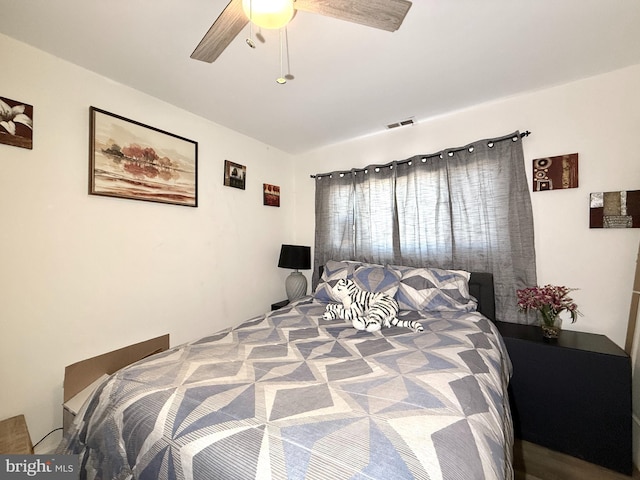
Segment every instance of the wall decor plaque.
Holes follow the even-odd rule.
[[[578,153],[558,156],[540,158],[533,160],[533,191],[542,191],[559,189],[578,188]]]
[[[640,190],[632,191],[598,192],[590,193],[590,228],[640,228]]]
[[[28,149],[33,149],[33,106],[27,104],[23,102],[12,100],[4,97],[0,97],[0,143]]]
[[[246,166],[226,160],[225,159],[224,170],[224,185],[245,190],[246,185]]]
[[[263,184],[263,204],[267,206],[271,206],[280,207],[280,187],[275,185],[267,184]]]

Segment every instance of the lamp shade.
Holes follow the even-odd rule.
[[[288,245],[282,244],[278,265],[278,267],[298,270],[299,269],[310,269],[311,267],[310,246]]]

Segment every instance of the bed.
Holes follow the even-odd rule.
[[[351,262],[328,262],[313,294],[231,328],[148,357],[111,375],[82,407],[56,453],[80,454],[80,478],[97,479],[380,479],[513,479],[512,460],[513,436],[507,389],[512,366],[494,323],[493,282],[492,275],[433,269],[381,266]],[[417,333],[397,326],[372,333],[358,331],[342,320],[330,321],[321,318],[337,278],[355,278],[361,287],[394,295],[401,306],[401,317],[420,321],[425,331]]]

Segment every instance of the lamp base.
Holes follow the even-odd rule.
[[[296,270],[287,277],[285,282],[285,286],[287,297],[290,302],[299,298],[306,295],[307,287],[307,281],[305,276],[300,272]]]

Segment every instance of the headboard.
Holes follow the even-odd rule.
[[[469,283],[470,294],[478,300],[478,311],[494,322],[496,321],[495,314],[495,294],[493,278],[493,274],[484,272],[471,272]]]
[[[469,289],[470,293],[478,302],[478,311],[484,315],[493,322],[496,322],[495,309],[495,294],[493,277],[493,273],[483,272],[471,272],[469,283]],[[319,276],[321,277],[325,266],[319,266]]]

